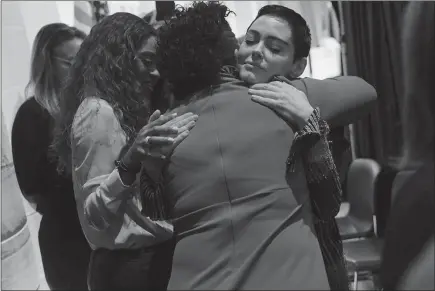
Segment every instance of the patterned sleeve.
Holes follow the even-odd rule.
[[[166,220],[170,219],[167,202],[163,194],[164,183],[163,182],[163,176],[156,182],[149,176],[143,167],[140,174],[140,191],[142,206],[142,214],[154,220]]]
[[[316,218],[322,221],[327,221],[336,216],[339,212],[341,200],[341,186],[339,176],[334,162],[332,156],[327,138],[329,132],[329,128],[326,122],[320,118],[320,112],[317,107],[313,112],[304,128],[296,132],[287,163],[289,172],[294,171],[296,156],[301,156],[304,164],[306,177],[310,194],[311,202]]]

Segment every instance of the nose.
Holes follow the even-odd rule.
[[[154,69],[154,70],[150,72],[150,76],[152,76],[154,78],[159,78],[160,76],[160,75],[157,69]]]
[[[153,87],[156,84],[160,77],[160,75],[157,69],[154,69],[154,70],[150,72],[150,77]]]
[[[262,46],[261,41],[254,49],[252,52],[252,58],[254,62],[257,61],[261,61],[263,59]]]
[[[262,53],[258,51],[253,51],[252,56],[253,61],[258,61],[262,60],[263,56],[262,58]]]

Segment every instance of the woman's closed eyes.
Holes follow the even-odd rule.
[[[68,59],[60,57],[54,56],[53,58],[59,62],[60,63],[69,67],[72,65],[73,61],[72,59]]]
[[[282,41],[273,37],[267,37],[265,41],[265,47],[269,50],[274,54],[278,54],[282,52],[283,48],[281,43]],[[261,37],[259,34],[255,35],[252,33],[248,33],[246,36],[244,42],[245,40],[246,45],[251,46],[256,44],[260,42]]]
[[[142,53],[144,54],[140,54],[135,58],[139,59],[146,68],[147,70],[151,72],[155,70],[156,68],[156,59],[155,54],[147,53]]]

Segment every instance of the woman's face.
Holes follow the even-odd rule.
[[[251,26],[247,32],[245,38],[236,54],[240,71],[240,78],[244,81],[251,85],[254,84],[268,82],[274,75],[287,75],[291,72],[294,61],[294,47],[292,43],[292,31],[288,23],[284,20],[274,16],[265,15],[258,18]]]
[[[156,67],[156,56],[157,38],[154,36],[150,36],[152,37],[148,38],[142,47],[137,53],[137,63],[140,73],[149,74],[151,81],[151,86],[154,87],[160,77],[160,75]]]
[[[63,43],[55,48],[54,57],[56,61],[56,67],[58,76],[61,81],[66,78],[73,59],[76,55],[79,50],[83,40],[79,38],[75,38],[70,40]]]

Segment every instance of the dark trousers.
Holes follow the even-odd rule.
[[[51,290],[88,290],[87,285],[87,271],[90,259],[91,249],[79,225],[69,225],[57,215],[43,214],[38,235],[39,244],[46,281]]]
[[[155,291],[166,290],[171,273],[172,267],[172,261],[175,244],[175,240],[171,240],[161,244],[137,250],[116,250],[98,249],[92,252],[89,268],[88,279],[89,289],[93,291],[96,290],[140,290],[142,291],[151,290]]]

